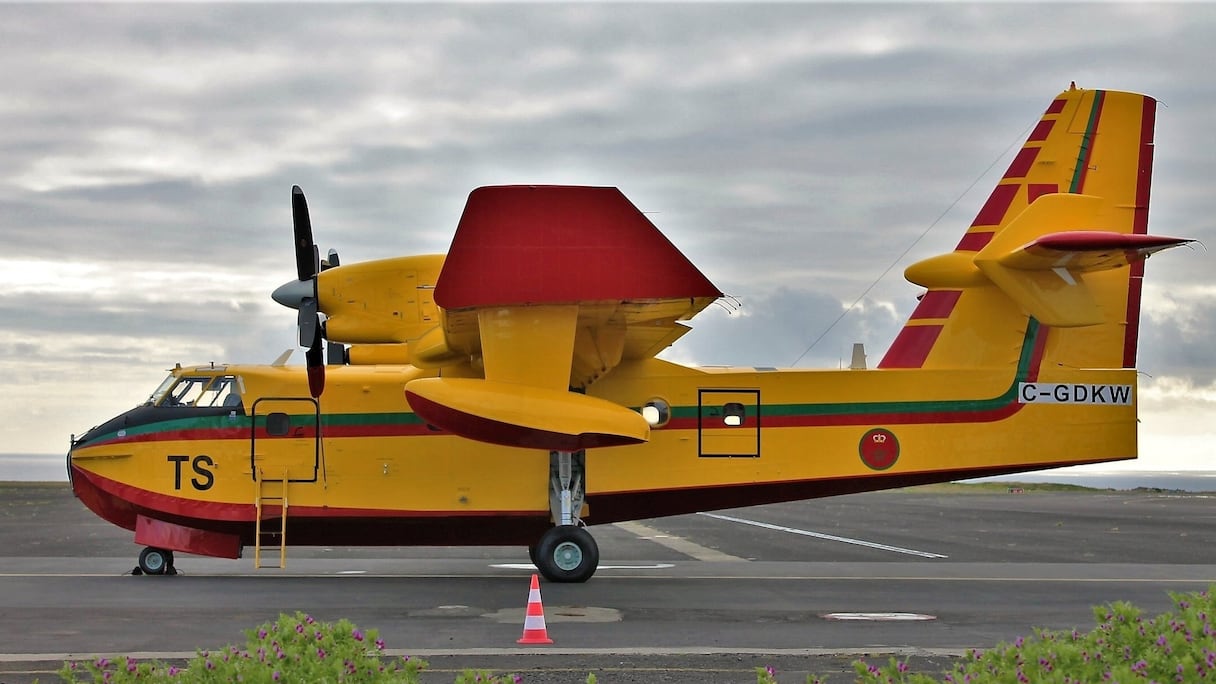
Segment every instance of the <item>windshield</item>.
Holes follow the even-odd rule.
[[[230,375],[208,376],[184,375],[179,378],[170,375],[149,399],[149,404],[165,407],[179,407],[183,406],[198,407],[238,407],[241,401],[236,377]]]
[[[173,385],[177,379],[175,375],[171,373],[168,377],[165,378],[157,388],[149,397],[144,405],[157,405]]]

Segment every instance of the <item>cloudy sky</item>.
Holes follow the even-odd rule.
[[[588,4],[472,5],[0,4],[0,391],[0,452],[63,453],[75,434],[142,401],[175,362],[269,362],[293,343],[295,314],[271,302],[269,292],[294,274],[290,232],[290,187],[299,183],[308,194],[317,240],[349,261],[446,250],[469,190],[485,184],[548,183],[617,185],[722,289],[743,302],[740,314],[711,307],[667,357],[693,363],[837,367],[857,340],[878,360],[914,304],[918,289],[901,279],[907,264],[952,248],[1036,119],[1067,84],[1143,92],[1160,99],[1150,231],[1216,243],[1216,75],[1216,4]],[[1216,287],[1212,255],[1201,249],[1166,252],[1148,264],[1141,351],[1141,468],[1216,469]]]

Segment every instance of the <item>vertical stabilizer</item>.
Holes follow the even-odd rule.
[[[1144,255],[1185,241],[1166,238],[1167,245],[1152,247],[1146,237],[1156,100],[1140,94],[1071,88],[1053,100],[953,252],[920,262],[907,269],[906,278],[928,289],[880,364],[879,368],[962,368],[1014,366],[1027,346],[1042,346],[1044,364],[1097,368],[1134,367]]]

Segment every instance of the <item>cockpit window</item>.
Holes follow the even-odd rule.
[[[149,402],[164,407],[238,407],[241,401],[235,376],[226,375],[220,376],[192,376],[187,375],[179,377],[171,385],[167,379],[152,397]]]
[[[234,406],[241,400],[236,388],[236,379],[232,376],[217,376],[212,383],[205,388],[195,403],[196,406],[216,407],[227,406]]]
[[[170,374],[158,387],[150,396],[144,405],[158,405],[168,392],[170,388],[174,385],[177,379],[175,375]]]

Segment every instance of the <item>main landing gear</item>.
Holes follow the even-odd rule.
[[[153,547],[146,547],[139,553],[138,564],[131,573],[135,575],[176,575],[177,573],[174,567],[174,556],[172,551]]]
[[[529,547],[530,559],[544,577],[551,582],[578,583],[585,582],[596,572],[599,560],[599,549],[594,539],[584,528],[578,514],[582,508],[585,496],[585,451],[565,452],[551,451],[550,456],[550,508],[556,526],[545,532],[536,545]]]

